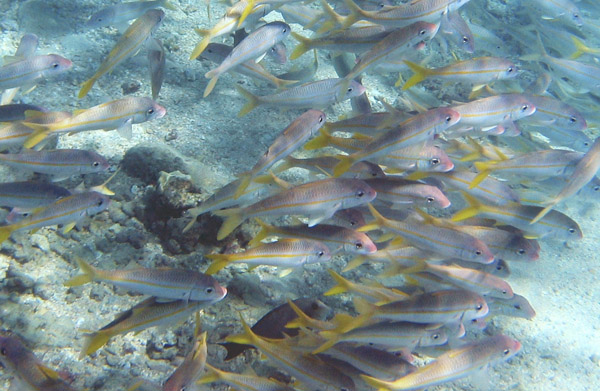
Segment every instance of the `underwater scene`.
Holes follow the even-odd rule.
[[[598,390],[600,386],[600,212],[598,208],[600,156],[600,2],[592,0],[157,0],[121,2],[113,0],[0,0],[0,391],[155,391],[247,390],[254,391],[489,390]]]

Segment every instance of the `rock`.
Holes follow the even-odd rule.
[[[147,143],[143,143],[132,148],[127,151],[121,163],[124,171],[130,176],[138,178],[149,184],[158,181],[161,171],[167,172],[178,171],[188,175],[188,171],[184,161],[177,151],[165,145]]]
[[[175,171],[173,172],[160,172],[158,182],[158,194],[162,196],[164,202],[172,209],[188,209],[196,205],[198,201],[198,196],[190,193],[200,193],[194,187],[191,180],[191,176],[184,174],[179,171]]]

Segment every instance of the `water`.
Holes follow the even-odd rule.
[[[166,10],[166,18],[155,34],[167,50],[165,79],[158,101],[169,112],[161,119],[133,126],[133,137],[125,140],[115,132],[85,132],[58,138],[58,148],[91,148],[107,158],[115,169],[125,157],[124,168],[107,187],[115,191],[109,210],[84,221],[79,228],[65,235],[50,227],[33,233],[19,232],[3,243],[0,255],[0,323],[3,330],[16,332],[49,367],[70,373],[76,389],[123,390],[141,377],[161,384],[187,353],[194,326],[193,317],[181,324],[116,337],[93,356],[79,359],[85,329],[96,330],[142,299],[103,283],[68,289],[61,284],[76,273],[75,257],[80,257],[103,269],[168,266],[206,270],[209,261],[202,254],[240,250],[258,229],[251,223],[221,243],[214,239],[221,220],[205,215],[185,235],[181,231],[188,221],[183,212],[253,166],[283,128],[304,111],[260,107],[240,119],[236,115],[245,102],[233,86],[237,84],[262,95],[274,90],[238,75],[225,74],[207,99],[201,97],[207,81],[203,75],[214,66],[207,61],[189,61],[189,55],[199,39],[194,27],[210,28],[224,14],[223,4],[211,3],[212,20],[208,20],[204,2],[172,1],[178,10]],[[437,389],[558,390],[593,390],[600,381],[600,335],[598,328],[600,293],[598,281],[598,211],[589,192],[566,200],[558,208],[579,223],[585,237],[580,241],[541,240],[540,260],[532,263],[510,262],[511,275],[507,279],[514,291],[528,298],[538,315],[532,320],[494,316],[484,331],[470,330],[467,338],[478,339],[501,333],[517,339],[524,346],[517,356],[486,371],[483,380],[476,376],[443,385]],[[76,99],[81,83],[90,77],[121,35],[115,28],[86,29],[84,25],[90,14],[113,2],[98,1],[5,1],[0,2],[0,47],[3,55],[13,55],[24,33],[36,33],[40,39],[38,54],[57,53],[73,61],[73,68],[60,76],[43,81],[30,94],[17,94],[17,101],[41,105],[51,110],[73,111],[125,96],[151,96],[150,81],[145,51],[117,66],[111,74],[102,76],[85,99]],[[309,265],[283,278],[268,266],[248,272],[244,265],[230,266],[215,276],[230,292],[224,300],[202,311],[202,329],[208,331],[208,363],[240,373],[249,365],[244,359],[223,365],[224,350],[215,344],[239,329],[238,310],[251,323],[287,299],[318,296],[337,313],[351,311],[352,294],[322,297],[333,284],[326,267],[340,270],[351,256],[337,256],[327,265]],[[585,26],[542,19],[551,11],[536,11],[531,2],[471,0],[460,12],[475,25],[483,25],[505,44],[499,48],[477,36],[485,33],[476,29],[476,50],[473,55],[451,48],[462,60],[481,55],[494,55],[514,60],[522,71],[515,82],[493,84],[493,88],[527,87],[544,69],[535,62],[519,60],[521,56],[538,52],[535,36],[528,29],[540,30],[547,49],[555,56],[568,57],[575,47],[561,34],[571,33],[584,36],[586,46],[598,48],[597,5],[591,1],[578,2]],[[405,99],[439,105],[468,98],[468,85],[427,81],[411,89],[421,96],[409,95],[392,86],[398,74],[369,71],[362,78],[375,112],[384,110],[381,99],[399,107]],[[549,92],[583,111],[589,125],[586,134],[593,140],[596,136],[597,96],[587,93],[572,96],[552,83]],[[430,68],[454,62],[437,40],[415,62],[428,58]],[[281,65],[268,58],[263,63],[276,75],[298,64],[306,66],[313,60],[309,53],[298,60]],[[336,76],[327,51],[319,50],[320,66],[314,80]],[[5,182],[30,179],[32,175],[0,165],[0,175]],[[378,274],[382,267],[372,263],[344,276],[353,280]],[[190,176],[166,186],[158,179],[160,171],[172,172],[178,170]],[[325,109],[330,121],[350,112],[350,103],[344,102]],[[304,171],[296,170],[284,174],[285,179],[299,184],[311,180]],[[448,194],[454,206],[443,214],[448,217],[463,205],[457,192]],[[110,175],[86,175],[85,186],[98,185]],[[0,371],[0,387],[8,390],[13,376]],[[80,176],[60,184],[73,189],[82,181]],[[263,363],[252,362],[262,375],[272,374]],[[577,61],[595,65],[595,58],[587,54]],[[289,55],[296,43],[290,37],[285,41]],[[266,20],[282,20],[278,13],[270,13]],[[292,30],[300,33],[302,27],[293,23]],[[520,145],[511,140],[510,149]],[[404,70],[404,80],[412,74]],[[278,224],[291,221],[278,218]]]

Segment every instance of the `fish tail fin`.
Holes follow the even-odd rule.
[[[4,242],[4,241],[8,239],[14,230],[14,227],[10,226],[12,225],[8,225],[6,226],[0,227],[0,244]]]
[[[364,380],[364,382],[373,387],[377,389],[377,391],[388,391],[392,389],[396,382],[391,383],[367,375],[361,374],[360,373],[360,377]]]
[[[286,328],[308,327],[315,329],[320,329],[319,325],[315,320],[311,318],[305,313],[292,301],[288,299],[288,304],[293,311],[294,311],[298,318],[296,318],[286,324]]]
[[[344,293],[349,291],[350,286],[349,281],[331,269],[327,270],[337,284],[335,286],[324,293],[324,296],[329,296]]]
[[[208,276],[216,273],[228,265],[232,261],[230,254],[210,254],[205,256],[213,261],[205,272]]]
[[[541,220],[546,214],[547,214],[558,204],[559,200],[553,199],[555,200],[550,201],[549,205],[548,205],[543,209],[531,220],[530,224],[534,224]]]
[[[354,165],[355,161],[356,161],[354,157],[350,155],[337,155],[336,158],[341,161],[338,162],[334,168],[333,173],[334,177],[338,177],[342,175],[346,172]]]
[[[249,91],[238,85],[236,85],[236,88],[241,95],[249,101],[242,107],[242,108],[238,114],[238,117],[242,117],[251,111],[255,108],[260,104],[259,98],[253,94]]]
[[[205,98],[211,93],[215,86],[219,78],[219,75],[217,74],[213,76],[208,76],[210,72],[209,72],[204,76],[209,77],[210,77],[210,79],[205,89],[203,96]]]
[[[311,150],[323,148],[329,145],[330,140],[331,136],[326,130],[322,128],[319,132],[319,135],[315,137],[304,145],[304,149],[307,150]]]
[[[452,216],[451,221],[456,222],[464,220],[475,216],[479,214],[485,210],[485,206],[475,198],[467,193],[462,192],[463,196],[467,200],[468,205],[467,207],[457,212]]]
[[[83,83],[81,88],[78,94],[78,98],[81,99],[87,95],[90,90],[97,80],[97,78],[93,77]]]
[[[80,360],[86,356],[94,353],[106,344],[112,336],[108,331],[104,330],[99,331],[88,335],[86,335],[82,351],[80,355]]]
[[[246,190],[250,183],[252,179],[252,173],[250,172],[247,172],[240,174],[239,179],[240,177],[240,184],[236,190],[234,194],[234,199],[237,199],[244,194],[245,189]]]
[[[327,350],[337,344],[340,338],[341,338],[339,333],[335,331],[329,331],[323,331],[318,334],[327,339],[327,341],[318,347],[318,348],[311,352],[312,354],[316,354],[321,353]]]
[[[375,221],[371,223],[358,228],[357,231],[362,232],[366,232],[371,231],[377,229],[386,225],[386,223],[387,219],[382,215],[373,207],[371,203],[370,204],[369,202],[368,207],[371,213],[375,219]]]
[[[412,266],[398,269],[396,274],[403,274],[401,275],[413,274],[421,272],[426,271],[427,267],[427,263],[424,259],[418,259],[414,261],[416,263]]]
[[[175,11],[179,9],[173,4],[166,0],[163,3],[163,7],[170,10]]]
[[[226,337],[226,341],[241,344],[253,345],[254,346],[259,337],[254,333],[250,327],[246,322],[243,317],[240,312],[240,317],[244,332],[241,334],[233,335]]]
[[[190,56],[190,60],[193,60],[199,57],[209,44],[211,39],[212,39],[212,35],[211,30],[195,29],[196,33],[197,33],[202,36],[203,36],[202,40],[195,46]]]
[[[205,374],[196,381],[196,384],[206,384],[215,382],[220,380],[223,379],[223,372],[214,367],[207,363],[205,364],[205,368],[208,372]]]
[[[36,129],[25,141],[23,145],[24,145],[24,147],[29,149],[34,147],[45,139],[48,135],[48,130],[46,129]],[[32,127],[34,126],[27,125],[27,126]]]
[[[573,59],[577,59],[583,54],[587,53],[591,53],[595,54],[600,53],[600,50],[596,49],[592,49],[586,46],[581,40],[574,36],[571,36],[573,42],[576,48],[576,51],[572,54],[570,58]]]
[[[271,225],[270,225],[258,218],[255,218],[255,221],[260,225],[261,229],[249,243],[249,247],[253,247],[259,244],[264,239],[269,236],[272,230]]]
[[[537,36],[537,45],[540,53],[528,54],[529,55],[522,56],[518,59],[528,61],[538,61],[544,57],[548,55],[545,48],[540,36],[539,32],[536,32]]]
[[[76,276],[70,279],[64,283],[65,286],[70,287],[82,285],[86,284],[93,281],[97,275],[95,268],[80,258],[78,256],[76,259],[78,265],[82,272],[82,274]]]
[[[324,12],[331,20],[324,22],[322,26],[317,30],[317,34],[322,34],[333,29],[337,25],[341,25],[344,21],[343,17],[338,14],[325,0],[321,0],[321,4]],[[318,16],[315,21],[311,21],[312,24],[315,24],[319,20]]]
[[[273,173],[278,174],[289,169],[293,167],[295,167],[295,158],[291,157],[292,156],[288,156],[282,160],[272,171]]]
[[[347,6],[351,12],[344,20],[342,24],[341,28],[344,29],[349,27],[355,23],[364,15],[364,11],[352,0],[344,0],[344,2]]]
[[[299,43],[295,48],[290,55],[290,60],[294,60],[298,58],[310,49],[310,45],[311,41],[310,39],[302,36],[294,32],[291,32],[291,34]]]
[[[404,63],[415,73],[407,80],[402,88],[404,90],[408,89],[424,80],[428,77],[433,73],[431,70],[408,60],[404,60]]]
[[[250,14],[254,7],[255,3],[256,0],[248,0],[247,6],[246,7],[243,11],[239,17],[237,26],[238,30],[240,28],[242,24]]]
[[[190,230],[197,220],[198,216],[199,216],[204,213],[204,208],[200,207],[193,208],[188,210],[187,212],[191,219],[185,227],[183,228],[182,233],[185,233]]]
[[[360,266],[366,261],[366,257],[362,256],[364,255],[359,255],[350,260],[342,270],[342,272],[346,272],[354,269]]]
[[[469,189],[472,189],[476,187],[484,180],[488,177],[491,172],[491,171],[490,167],[495,163],[490,161],[491,162],[475,162],[474,164],[475,168],[480,172],[478,174],[469,185]]]
[[[225,220],[221,226],[218,232],[217,236],[217,240],[221,240],[228,236],[229,234],[243,222],[244,218],[241,208],[232,208],[213,212],[214,214],[221,217],[225,217]]]

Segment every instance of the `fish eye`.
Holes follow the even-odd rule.
[[[600,190],[600,186],[595,186],[594,185],[593,190],[596,191]]]
[[[357,249],[361,249],[363,248],[363,244],[360,242],[356,242],[355,244],[355,248]]]
[[[101,164],[99,162],[95,161],[91,164],[95,167],[97,167]]]
[[[523,249],[520,249],[516,252],[520,255],[523,255],[527,252]]]
[[[464,36],[462,38],[462,42],[465,43],[469,43],[470,41],[470,39],[468,37]]]
[[[282,30],[284,34],[285,33],[287,32],[287,28],[284,27]]]
[[[505,290],[503,290],[500,292],[504,295],[508,294],[507,293],[507,291]]]
[[[50,66],[55,69],[59,67],[59,64],[58,63],[54,63]]]
[[[435,201],[435,198],[433,197],[427,197],[426,199],[427,203],[431,203]]]
[[[482,310],[483,306],[482,304],[477,304],[475,308],[476,308],[477,312],[478,311]]]
[[[154,113],[154,109],[152,108],[151,108],[146,112],[150,115],[152,115]]]
[[[364,194],[365,194],[363,190],[358,190],[356,194],[356,196],[360,198],[364,196]]]
[[[324,117],[322,116],[320,116],[319,119],[319,123],[322,123],[324,121]]]
[[[433,334],[432,337],[432,339],[436,340],[439,339],[440,335],[436,333],[437,334]]]
[[[476,250],[475,253],[477,255],[482,255],[482,251],[478,250]]]
[[[418,34],[422,36],[426,34],[426,30],[424,29],[422,30],[420,30]]]
[[[355,226],[357,223],[357,221],[352,220],[349,222],[351,226]]]
[[[430,162],[432,165],[436,165],[440,163],[440,160],[437,158],[432,158],[430,161]]]
[[[521,109],[522,112],[526,112],[529,108],[529,105],[526,104],[522,106]]]
[[[569,119],[570,124],[571,123],[575,123],[577,122],[577,118],[573,116],[572,115]]]
[[[0,353],[2,356],[6,356],[7,355],[7,351],[6,348],[2,348],[1,350],[0,348]]]
[[[181,387],[180,390],[181,391],[186,391],[187,387],[185,385]]]
[[[502,265],[501,264],[497,264],[499,265],[496,265],[496,270],[497,270],[499,271],[504,269]]]
[[[510,349],[505,349],[503,352],[504,355],[508,355],[510,353]]]
[[[319,251],[318,253],[317,251],[317,256],[320,257],[321,257],[325,254],[324,253],[323,251]]]
[[[450,123],[452,120],[452,116],[448,115],[445,119],[446,123]]]
[[[213,293],[214,289],[210,287],[208,288],[206,288],[205,292],[208,293],[208,294]]]
[[[573,228],[569,228],[568,232],[573,234],[574,233],[577,231]]]
[[[105,200],[101,199],[97,202],[97,206],[103,206],[104,202],[104,201]]]
[[[350,86],[347,90],[348,93],[351,93],[353,90],[352,86],[351,88]]]
[[[515,304],[514,307],[516,309],[521,310],[521,308],[520,304]]]
[[[512,66],[508,68],[507,71],[508,73],[512,73],[513,71],[513,67]]]

